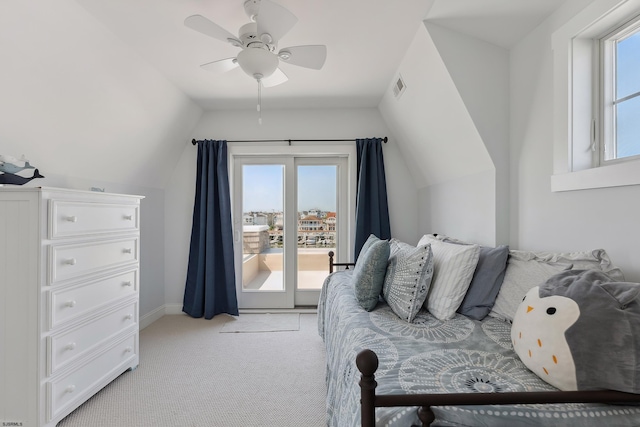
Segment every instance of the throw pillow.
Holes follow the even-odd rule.
[[[481,246],[480,250],[478,263],[474,273],[468,290],[458,310],[458,312],[475,320],[481,320],[488,315],[494,305],[496,299],[502,285],[505,276],[509,249],[505,244],[494,248]]]
[[[364,255],[365,253],[370,247],[373,243],[380,241],[380,239],[376,236],[374,234],[370,234],[370,235],[363,245],[358,256],[359,257],[360,255]]]
[[[424,303],[430,287],[433,273],[433,258],[431,248],[429,244],[416,247],[391,238],[390,245],[390,255],[383,287],[383,298],[398,317],[408,322],[412,322]]]
[[[557,274],[541,285],[530,290],[516,312],[511,332],[514,349],[525,365],[545,381],[562,390],[584,390],[609,389],[632,393],[640,393],[640,283],[612,282],[609,276],[598,270],[571,270]]]
[[[369,245],[366,251],[362,250],[354,268],[353,277],[354,289],[356,298],[364,310],[371,311],[377,304],[381,293],[386,271],[390,248],[388,240],[378,240]]]
[[[431,287],[426,302],[428,311],[439,320],[448,320],[454,317],[468,289],[478,262],[480,247],[476,245],[462,245],[444,242],[432,235],[425,235],[420,240],[419,245],[430,243],[433,254],[434,262],[434,270]]]
[[[509,247],[505,245],[501,245],[497,247],[492,247],[480,246],[480,251],[478,263],[473,276],[468,290],[457,312],[475,320],[481,320],[488,315],[493,306],[504,279],[509,251]],[[443,235],[438,235],[437,238],[446,242],[460,244],[471,244]]]
[[[511,322],[518,307],[523,298],[530,289],[543,283],[553,275],[572,268],[572,264],[567,263],[549,262],[545,262],[534,256],[529,252],[510,250],[503,283],[496,298],[495,303],[489,314],[489,316],[505,320]]]

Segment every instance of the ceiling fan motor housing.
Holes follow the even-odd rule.
[[[269,34],[263,34],[258,37],[257,30],[257,25],[255,22],[251,22],[244,25],[240,28],[239,33],[239,37],[244,47],[257,47],[265,49],[272,52],[276,49],[276,45],[273,43],[273,40]]]

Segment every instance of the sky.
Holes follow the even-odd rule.
[[[268,212],[275,211],[283,211],[283,181],[284,165],[243,165],[243,212],[256,211]],[[336,212],[336,182],[337,166],[312,165],[298,166],[298,211],[307,211],[313,209]]]
[[[618,43],[617,50],[616,78],[617,82],[616,92],[617,98],[622,98],[635,93],[640,92],[640,68],[640,31]],[[617,107],[618,124],[617,133],[617,141],[618,157],[622,157],[640,154],[640,96],[621,103]]]

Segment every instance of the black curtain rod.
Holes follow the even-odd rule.
[[[355,142],[357,139],[268,139],[270,140],[264,139],[266,140],[229,140],[226,142],[288,142],[289,145],[291,145],[291,142]],[[386,136],[381,140],[385,143],[387,143],[388,139]],[[196,139],[192,139],[192,145],[196,145],[197,142]]]

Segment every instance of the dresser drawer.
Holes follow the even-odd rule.
[[[78,327],[66,332],[49,336],[47,340],[48,362],[48,375],[54,374],[57,370],[85,354],[99,345],[107,342],[120,332],[132,327],[137,327],[137,301],[101,317],[85,323]]]
[[[139,205],[111,204],[80,202],[73,201],[51,200],[49,208],[49,239],[108,233],[137,231],[139,227]]]
[[[55,328],[62,323],[94,311],[99,307],[107,305],[121,299],[135,295],[138,291],[138,272],[134,270],[75,286],[62,289],[50,290],[49,305],[49,329]]]
[[[59,282],[110,269],[137,263],[139,256],[138,236],[124,239],[100,241],[83,244],[67,245],[53,245],[49,247],[49,285]]]
[[[83,401],[128,367],[132,366],[136,363],[138,347],[137,335],[131,335],[108,349],[103,353],[69,374],[58,379],[46,382],[47,408],[47,423],[71,406],[75,406]]]

